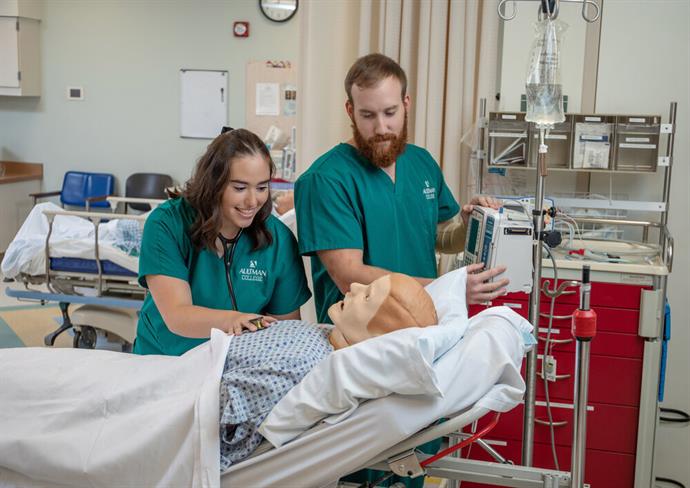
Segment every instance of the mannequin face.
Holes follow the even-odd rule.
[[[370,323],[389,294],[391,285],[390,274],[376,280],[369,285],[363,285],[356,283],[351,283],[350,292],[346,293],[344,299],[336,303],[330,307],[328,313],[336,328],[345,340],[346,344],[353,344],[365,340],[373,335],[368,329]]]
[[[331,344],[337,349],[363,341],[369,338],[407,327],[432,325],[438,323],[432,299],[419,283],[409,276],[397,274],[391,274],[379,278],[368,285],[353,283],[350,290],[343,299],[330,307],[328,313],[335,326],[331,334]]]

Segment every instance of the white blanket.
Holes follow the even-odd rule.
[[[180,357],[152,356],[136,356],[108,351],[36,348],[1,349],[0,354],[0,465],[39,484],[98,487],[126,486],[131,487],[177,486],[184,487],[218,486],[220,470],[218,424],[219,384],[231,336],[214,330],[211,340]],[[0,474],[0,486],[11,485],[6,471]]]
[[[43,214],[43,210],[64,210],[60,207],[48,201],[35,206],[8,247],[1,265],[2,272],[5,277],[13,278],[21,273],[32,275],[45,275],[45,240],[49,230],[47,217]],[[54,220],[50,241],[50,257],[68,257],[90,259],[95,259],[95,247],[94,226],[92,222],[82,217],[58,215]],[[99,255],[102,260],[108,260],[133,272],[138,272],[138,258],[130,256],[113,245],[116,221],[112,220],[99,225]]]

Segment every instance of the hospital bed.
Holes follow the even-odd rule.
[[[340,477],[367,466],[418,477],[425,473],[451,478],[472,480],[481,475],[503,486],[539,486],[550,488],[569,486],[567,473],[449,458],[436,459],[414,453],[414,447],[431,439],[454,432],[493,411],[508,411],[519,403],[525,388],[519,373],[524,347],[507,322],[494,316],[432,361],[442,395],[396,393],[363,402],[348,416],[323,414],[325,420],[275,449],[265,442],[249,457],[218,476],[218,449],[212,438],[218,436],[218,377],[223,368],[225,348],[219,347],[215,359],[204,357],[202,348],[180,358],[158,357],[136,357],[137,365],[122,358],[132,357],[103,351],[85,351],[34,349],[31,358],[26,349],[0,351],[9,366],[0,373],[14,399],[29,386],[38,390],[28,412],[18,400],[9,414],[19,417],[14,422],[0,421],[6,433],[0,440],[0,451],[12,444],[16,449],[0,460],[0,486],[57,486],[69,479],[72,486],[105,486],[117,480],[124,486],[136,479],[141,486],[165,485],[222,487],[267,486],[292,486],[317,487],[334,486]],[[42,364],[67,368],[76,363],[99,370],[85,377],[86,384],[75,385],[56,375],[47,376],[34,371]],[[74,390],[85,396],[74,415],[89,414],[82,422],[54,423],[63,413],[45,409],[46,405],[60,405],[63,398],[75,399]],[[143,385],[155,384],[151,395],[162,392],[158,398],[138,397],[125,411],[118,411],[124,397],[113,395],[112,384],[122,388],[124,378],[131,378],[131,391],[140,392]],[[211,350],[219,341],[232,339],[217,333],[205,347]],[[45,399],[45,386],[54,387],[61,397]],[[183,401],[169,393],[169,386],[179,383]],[[96,375],[109,377],[109,384],[104,386],[92,378]],[[156,457],[165,449],[172,450],[164,460]],[[160,412],[170,404],[178,407],[160,416]],[[217,377],[206,384],[198,378]],[[478,376],[477,363],[486,372]],[[144,370],[138,363],[150,362]],[[104,413],[100,402],[109,405]],[[198,385],[190,392],[187,385]],[[18,373],[24,377],[12,381]]]
[[[8,288],[5,293],[20,300],[58,302],[62,316],[62,324],[44,339],[46,345],[53,345],[57,336],[67,330],[74,329],[74,347],[92,348],[96,344],[97,328],[117,337],[126,351],[133,342],[136,331],[137,315],[147,291],[137,284],[138,250],[141,233],[147,214],[140,215],[85,211],[67,211],[48,202],[36,206],[8,249],[3,266],[4,271],[24,285],[24,289]],[[108,197],[107,201],[113,210],[121,203],[145,203],[154,207],[164,201],[138,198]],[[125,243],[132,248],[131,252],[118,243],[117,237],[124,234],[118,231],[119,223],[125,221],[136,230]],[[70,313],[69,304],[81,305]]]

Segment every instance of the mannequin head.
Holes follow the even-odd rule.
[[[403,274],[393,273],[379,278],[368,285],[353,283],[343,299],[330,307],[328,313],[335,326],[329,339],[336,350],[382,334],[409,327],[422,327],[437,324],[438,320],[432,299],[424,289],[415,279]]]

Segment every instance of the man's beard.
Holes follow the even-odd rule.
[[[404,151],[407,140],[407,126],[408,124],[407,113],[405,113],[404,125],[399,135],[392,134],[378,135],[365,139],[353,121],[352,126],[354,140],[360,153],[373,164],[380,168],[386,168],[395,163],[397,159]],[[383,148],[378,143],[382,141],[390,141],[387,148]]]

